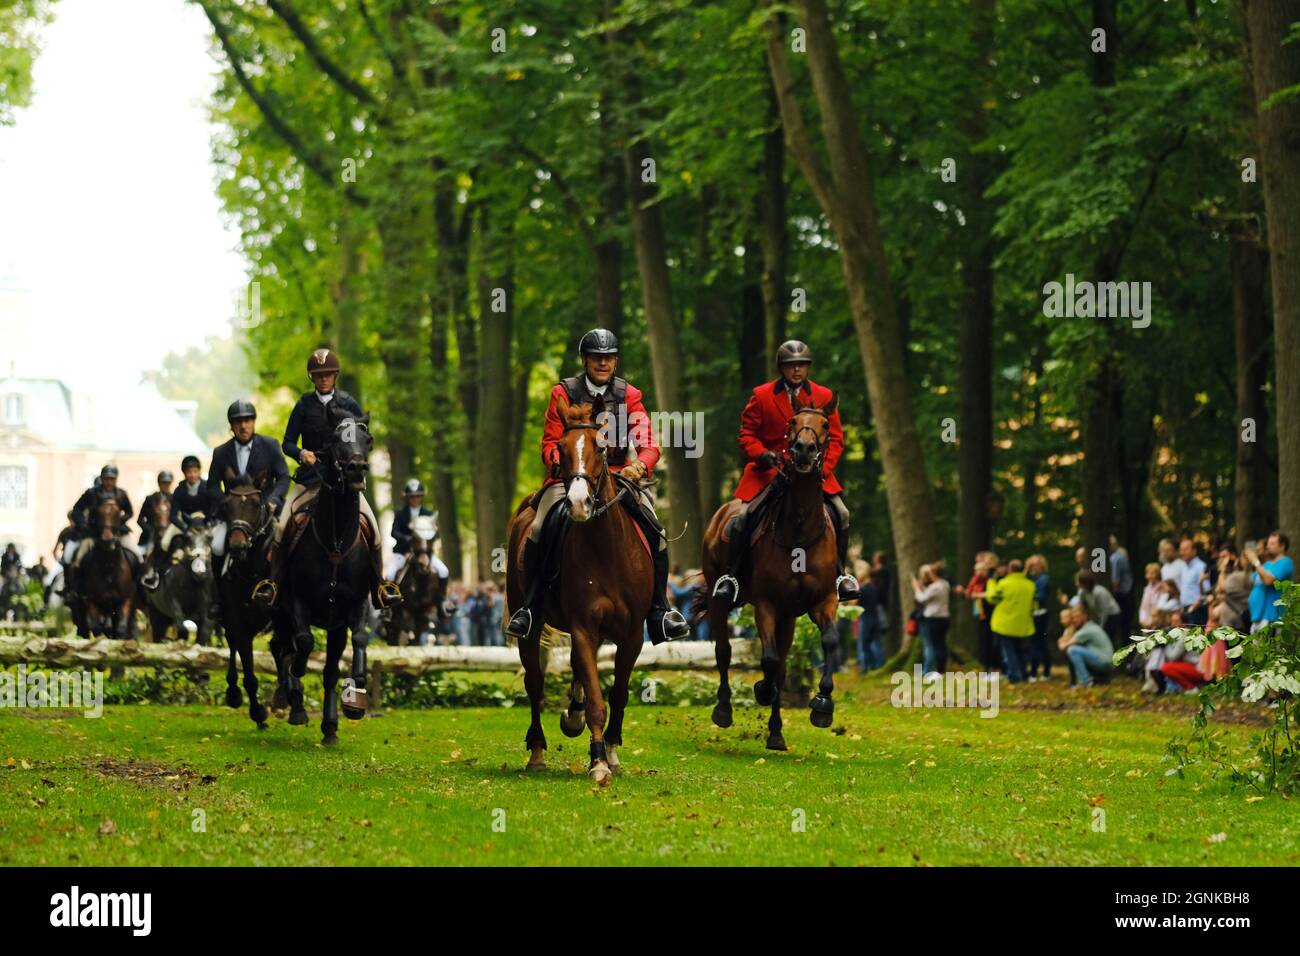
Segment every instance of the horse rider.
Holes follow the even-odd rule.
[[[175,554],[186,546],[182,529],[171,520],[172,504],[169,499],[163,501],[151,524],[152,536],[149,547],[142,556],[141,562],[144,569],[140,579],[141,586],[150,591],[156,590],[161,583],[161,576],[165,569],[172,561]]]
[[[282,445],[284,453],[300,464],[293,477],[294,489],[281,509],[275,529],[269,577],[255,584],[252,600],[262,606],[272,606],[278,596],[284,561],[280,546],[280,540],[293,512],[306,507],[319,493],[323,479],[317,459],[334,433],[329,405],[360,418],[363,413],[359,404],[349,393],[335,387],[341,365],[335,353],[326,347],[314,350],[307,362],[307,372],[315,387],[300,397],[290,415]],[[375,606],[381,609],[401,602],[400,589],[383,575],[382,543],[379,537],[379,525],[365,496],[360,495],[360,509],[373,531],[373,542],[370,552],[376,583],[372,595]]]
[[[620,353],[618,339],[609,330],[596,328],[583,335],[578,346],[585,374],[564,379],[553,388],[545,420],[541,447],[544,466],[548,473],[523,552],[525,594],[522,605],[512,615],[504,630],[518,639],[527,638],[540,611],[547,572],[545,560],[551,542],[542,540],[548,514],[553,506],[565,497],[565,487],[559,476],[559,444],[564,430],[558,412],[558,401],[565,396],[572,405],[592,403],[596,396],[603,396],[605,408],[615,422],[628,423],[629,442],[609,444],[606,451],[609,468],[635,484],[651,474],[660,456],[639,389],[614,374]],[[653,496],[648,487],[638,487],[636,504],[628,509],[631,516],[640,525],[654,554],[653,602],[646,622],[650,639],[655,644],[690,636],[690,626],[678,610],[669,606],[666,595],[669,566],[666,537],[656,515]],[[629,455],[629,445],[636,445],[634,455]]]
[[[106,464],[102,468],[98,478],[79,498],[73,508],[73,520],[77,530],[77,544],[71,562],[64,563],[74,578],[78,575],[82,559],[95,545],[90,517],[102,500],[110,499],[116,502],[123,515],[118,530],[119,535],[129,534],[128,522],[135,512],[126,491],[117,486],[119,471],[114,464]],[[135,563],[139,559],[134,549],[124,544],[128,557]],[[72,584],[65,577],[65,591]],[[71,590],[77,590],[80,584],[78,580]]]
[[[760,512],[759,506],[771,493],[785,452],[788,427],[794,413],[793,398],[801,395],[803,405],[823,406],[831,401],[833,392],[808,378],[813,356],[808,346],[799,340],[788,340],[779,347],[776,360],[780,374],[776,379],[755,388],[742,414],[739,441],[747,461],[735,498],[743,504],[729,542],[727,572],[717,579],[712,594],[737,604],[740,600],[739,576],[749,549],[752,516]],[[840,602],[858,598],[859,585],[853,575],[845,571],[850,515],[840,495],[842,489],[832,472],[843,450],[843,432],[838,409],[828,417],[829,439],[822,463],[823,491],[829,505],[837,546],[837,594]]]
[[[148,559],[154,538],[152,523],[157,505],[164,501],[171,503],[174,478],[171,470],[161,470],[157,476],[158,491],[150,494],[143,501],[137,523],[141,530],[139,545],[146,560]]]
[[[8,542],[2,555],[0,555],[0,577],[9,573],[11,567],[22,567],[22,560],[14,542]]]
[[[193,455],[187,455],[182,462],[182,469],[184,480],[172,496],[172,520],[184,530],[200,523],[209,523],[213,521],[219,505],[219,497],[202,479],[200,459]]]
[[[233,437],[214,449],[207,481],[210,492],[221,502],[223,494],[230,490],[227,471],[237,477],[254,475],[264,471],[275,479],[264,499],[274,515],[279,516],[290,482],[290,475],[280,446],[272,437],[256,434],[256,410],[254,405],[246,399],[238,399],[228,407],[227,418]],[[212,541],[212,550],[215,557],[223,558],[228,527],[218,505],[217,522]],[[222,560],[218,572],[225,567]]]
[[[399,583],[409,549],[417,517],[427,517],[433,519],[434,535],[430,542],[437,539],[436,522],[436,513],[424,506],[425,488],[418,479],[412,478],[404,486],[405,507],[396,510],[390,534],[394,540],[393,553],[387,568],[387,577]],[[430,563],[443,582],[445,594],[449,571],[445,564],[430,551]]]

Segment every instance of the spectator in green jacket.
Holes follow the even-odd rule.
[[[1023,564],[1019,559],[1009,562],[1006,573],[989,581],[986,587],[986,599],[993,607],[991,627],[1000,647],[1006,676],[1010,683],[1019,683],[1025,679],[1025,663],[1028,638],[1034,634],[1035,583],[1023,574]]]

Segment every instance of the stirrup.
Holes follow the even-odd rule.
[[[383,609],[402,605],[403,599],[399,588],[393,581],[383,580],[376,586],[376,598],[379,609]]]
[[[254,603],[263,607],[272,607],[278,598],[278,584],[270,579],[263,579],[255,585],[249,599]]]
[[[677,608],[669,608],[662,615],[660,622],[661,640],[670,641],[688,638],[690,634],[690,625]]]
[[[841,600],[851,600],[857,597],[857,593],[860,588],[859,583],[854,575],[846,572],[840,574],[835,583],[837,595],[842,595],[841,585],[846,583],[851,585],[851,590],[855,593],[850,597],[840,597]]]
[[[533,617],[531,608],[524,606],[515,611],[511,616],[504,629],[505,633],[518,639],[526,639],[532,630],[533,622]]]
[[[716,597],[727,597],[728,595],[724,593],[724,587],[729,585],[730,589],[730,599],[734,601],[739,598],[740,586],[738,579],[730,573],[724,573],[715,583],[711,596]]]
[[[150,567],[146,571],[141,577],[140,583],[142,587],[151,591],[156,590],[160,583],[159,575],[156,568]]]

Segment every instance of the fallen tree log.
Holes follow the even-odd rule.
[[[0,664],[30,663],[56,668],[103,669],[113,667],[164,667],[197,671],[226,670],[229,655],[226,647],[173,642],[155,643],[106,639],[0,635]],[[368,648],[368,662],[370,671],[414,676],[443,671],[482,671],[519,672],[521,668],[516,647],[409,646],[400,648],[382,645]],[[714,670],[714,645],[710,642],[678,642],[644,647],[636,665],[639,670]],[[760,665],[757,640],[733,639],[732,669],[755,670]],[[552,648],[547,656],[547,673],[564,674],[569,673],[569,655],[564,648]],[[268,651],[254,651],[255,669],[260,673],[275,674],[274,659]],[[597,656],[601,673],[613,672],[614,645],[604,645]],[[319,650],[312,653],[308,666],[312,672],[321,673],[326,655]],[[351,647],[343,652],[342,674],[350,671]]]

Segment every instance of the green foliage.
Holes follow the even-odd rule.
[[[1300,585],[1285,581],[1279,583],[1283,613],[1278,623],[1247,635],[1228,627],[1220,627],[1209,633],[1201,627],[1175,628],[1150,633],[1114,654],[1117,665],[1132,653],[1149,654],[1155,647],[1181,641],[1189,652],[1197,655],[1220,639],[1227,643],[1227,656],[1234,661],[1230,674],[1200,689],[1201,710],[1192,717],[1190,738],[1170,740],[1167,753],[1176,763],[1169,773],[1181,777],[1195,764],[1206,764],[1213,776],[1223,776],[1235,786],[1248,786],[1259,791],[1292,794],[1300,790],[1300,740],[1292,740],[1292,727],[1300,737]],[[1273,712],[1272,724],[1251,738],[1252,756],[1242,763],[1235,759],[1235,751],[1226,744],[1223,730],[1210,725],[1210,718],[1221,703],[1235,699],[1250,703],[1267,701]]]

